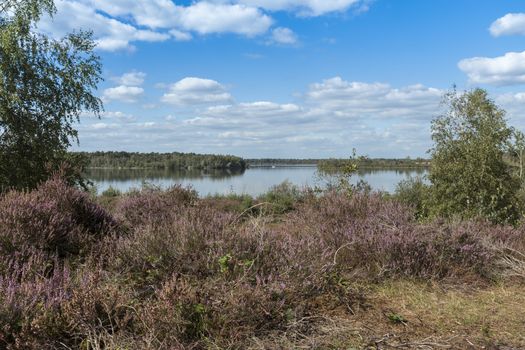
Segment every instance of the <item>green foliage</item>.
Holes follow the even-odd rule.
[[[408,206],[414,207],[416,219],[421,219],[428,216],[428,211],[430,188],[423,180],[421,177],[417,177],[413,178],[411,177],[398,183],[394,196],[395,199]]]
[[[406,324],[407,322],[407,320],[401,315],[395,313],[391,313],[387,315],[387,316],[390,321],[395,324]]]
[[[78,154],[87,157],[90,168],[114,168],[137,169],[167,169],[171,170],[190,169],[215,169],[244,170],[246,167],[246,162],[241,158],[229,155],[216,155],[206,154],[184,153],[175,152],[171,153],[147,153],[125,152],[79,152]]]
[[[3,2],[0,9],[0,188],[33,188],[48,177],[65,163],[75,163],[73,168],[78,168],[78,157],[71,158],[66,151],[72,141],[77,140],[77,133],[72,124],[78,120],[81,113],[91,112],[98,115],[102,108],[101,100],[91,94],[101,79],[101,67],[99,58],[93,51],[95,45],[89,32],[73,32],[59,40],[52,39],[34,30],[35,24],[43,15],[53,15],[55,8],[52,0],[19,0]],[[76,170],[72,172],[72,179],[76,178],[80,171]]]
[[[122,195],[122,192],[118,189],[115,188],[111,186],[109,188],[102,192],[102,196],[109,197],[118,197]]]
[[[318,163],[318,176],[321,180],[326,182],[328,190],[334,190],[339,192],[343,192],[351,196],[354,192],[358,191],[369,192],[371,187],[364,181],[359,181],[357,185],[353,185],[351,182],[351,178],[356,174],[359,168],[359,163],[367,157],[356,155],[356,151],[354,148],[352,155],[349,159],[339,160],[330,160]]]
[[[517,195],[521,184],[504,160],[504,156],[512,150],[513,129],[506,125],[505,112],[492,101],[485,90],[477,89],[460,94],[454,90],[444,96],[444,101],[448,109],[446,113],[434,119],[432,123],[432,138],[435,145],[431,151],[432,161],[429,177],[432,184],[432,215],[448,217],[457,216],[465,218],[483,217],[497,223],[514,223],[519,219],[520,211]]]
[[[222,273],[227,273],[230,269],[230,262],[231,262],[233,258],[231,254],[226,254],[218,259],[219,266],[221,274]]]
[[[278,185],[273,186],[269,191],[258,198],[259,202],[267,202],[272,204],[272,207],[270,208],[274,213],[281,214],[292,210],[297,203],[301,201],[302,194],[299,188],[288,181],[284,181],[284,182]]]
[[[316,163],[319,169],[319,170],[327,172],[335,172],[347,166],[350,161],[354,162],[358,167],[360,169],[384,169],[388,168],[399,169],[414,169],[427,168],[431,164],[428,160],[421,158],[412,159],[409,157],[402,159],[370,158],[366,156],[359,156],[352,160],[344,159],[328,159],[318,160]]]

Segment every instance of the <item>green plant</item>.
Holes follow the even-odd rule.
[[[419,177],[414,178],[409,178],[398,183],[394,196],[394,198],[402,203],[415,209],[415,215],[416,219],[426,218],[428,215],[428,210],[430,190],[429,186],[425,183],[423,178]]]
[[[69,155],[67,151],[73,141],[77,141],[77,133],[72,124],[78,121],[81,113],[93,112],[97,117],[102,109],[102,101],[92,93],[101,79],[101,66],[99,57],[94,53],[95,44],[90,33],[81,31],[69,34],[60,40],[53,39],[34,29],[42,16],[55,14],[55,6],[53,0],[21,0],[17,1],[3,1],[0,7],[0,179],[0,188],[34,188],[66,163],[70,164],[72,179],[81,176],[78,168],[84,164],[81,157]]]
[[[448,109],[445,113],[435,118],[432,123],[432,138],[435,146],[431,149],[432,160],[429,178],[432,184],[431,189],[432,200],[431,213],[436,216],[471,218],[482,217],[496,223],[515,223],[520,217],[519,203],[517,196],[520,186],[520,182],[503,158],[512,151],[513,128],[508,127],[505,118],[505,111],[496,105],[488,96],[484,89],[475,89],[464,93],[458,93],[455,89],[444,96],[444,102]]]
[[[408,322],[402,315],[395,313],[390,313],[386,315],[388,316],[387,317],[392,323],[397,324],[405,324]]]
[[[270,208],[274,213],[281,214],[293,210],[295,205],[301,200],[302,193],[299,188],[288,181],[284,181],[284,182],[278,185],[272,187],[269,191],[258,198],[259,202],[267,202],[271,204]]]
[[[102,192],[102,196],[109,197],[117,197],[122,195],[122,192],[118,189],[115,188],[111,186],[109,188]]]
[[[326,183],[328,190],[333,190],[344,193],[350,196],[357,191],[370,192],[370,187],[365,181],[359,181],[356,185],[352,184],[352,178],[357,172],[359,168],[359,162],[360,162],[367,158],[363,156],[357,156],[356,150],[353,148],[352,155],[348,158],[350,159],[321,161],[318,165],[318,176],[321,181]]]
[[[231,254],[226,254],[218,259],[219,266],[221,274],[222,273],[227,273],[230,269],[230,262],[231,262],[233,258]]]

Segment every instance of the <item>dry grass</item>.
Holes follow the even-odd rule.
[[[369,304],[367,308],[359,311],[354,315],[345,314],[342,309],[326,310],[324,316],[302,321],[309,324],[310,331],[308,335],[302,334],[299,329],[291,329],[287,332],[273,335],[263,339],[254,339],[251,349],[416,349],[525,349],[525,289],[523,285],[515,284],[476,287],[464,286],[452,286],[446,289],[442,286],[412,281],[391,281],[370,288],[368,296]]]

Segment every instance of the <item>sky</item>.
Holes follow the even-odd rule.
[[[426,157],[431,144],[430,121],[443,112],[442,95],[456,85],[460,91],[482,86],[506,112],[509,124],[525,131],[525,0],[198,0],[194,1],[148,0],[55,0],[58,10],[53,18],[43,18],[38,29],[57,38],[79,29],[92,30],[103,67],[103,80],[95,94],[103,100],[105,109],[100,118],[85,114],[77,125],[80,143],[72,149],[87,151],[183,152],[231,154],[249,158],[315,158],[350,157],[354,148],[359,155],[374,157]]]

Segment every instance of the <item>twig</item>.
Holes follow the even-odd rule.
[[[259,203],[250,207],[245,210],[233,220],[230,224],[231,225],[232,225],[238,220],[243,217],[246,213],[260,206],[267,205],[276,205],[268,202],[261,202],[263,203]]]

